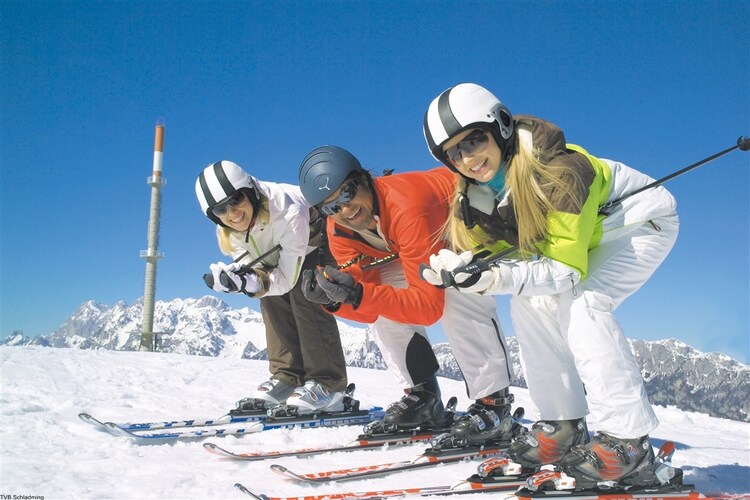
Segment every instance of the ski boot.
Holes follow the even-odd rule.
[[[483,444],[489,441],[509,441],[526,430],[517,422],[523,415],[523,408],[516,409],[515,414],[511,415],[511,408],[514,398],[507,388],[476,401],[469,407],[467,412],[458,418],[451,428],[450,433],[456,445],[461,446],[473,444]]]
[[[648,436],[630,439],[621,439],[599,431],[588,444],[576,446],[563,458],[559,465],[561,470],[571,477],[575,478],[577,488],[593,487],[602,482],[609,482],[610,486],[631,487],[659,486],[663,483],[657,476],[656,472],[658,464]]]
[[[332,392],[313,380],[309,380],[303,386],[296,388],[286,401],[286,406],[296,408],[296,413],[300,415],[324,412],[339,412],[344,410],[344,392]]]
[[[237,402],[234,412],[238,414],[266,410],[279,406],[283,403],[292,395],[294,388],[279,380],[272,378],[259,385],[252,397],[245,398]]]
[[[382,420],[385,429],[407,429],[419,427],[426,428],[441,428],[445,421],[445,409],[441,400],[440,390],[434,374],[429,380],[409,390],[407,394],[398,401],[389,405]]]
[[[669,493],[687,494],[695,490],[693,485],[683,484],[683,472],[671,464],[671,458],[675,448],[673,442],[667,441],[660,448],[658,454],[654,455],[647,436],[633,439],[620,439],[604,434],[598,433],[589,444],[574,447],[555,469],[544,469],[525,480],[527,485],[515,494],[522,497],[535,496],[535,493],[553,490],[552,495],[559,495],[563,492],[572,497],[590,495],[635,498],[639,492],[647,494],[648,498],[661,498],[660,493]]]
[[[580,419],[552,421],[539,421],[533,424],[532,428],[528,433],[517,438],[513,441],[508,449],[508,455],[516,462],[520,464],[527,470],[539,469],[542,465],[558,463],[574,446],[586,443],[589,437],[584,418]]]

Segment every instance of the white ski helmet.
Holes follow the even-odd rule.
[[[224,160],[208,165],[199,176],[195,184],[195,191],[202,211],[209,219],[218,224],[227,227],[212,213],[211,209],[233,195],[238,191],[244,191],[255,211],[259,205],[259,201],[255,179],[234,162]]]
[[[512,154],[512,139],[514,132],[514,123],[512,115],[506,106],[496,97],[485,88],[473,83],[461,83],[446,90],[433,100],[424,116],[423,131],[430,152],[436,159],[455,171],[442,150],[442,145],[452,137],[465,130],[473,128],[482,128],[491,132],[506,159]]]

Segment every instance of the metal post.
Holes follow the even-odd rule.
[[[147,179],[147,183],[151,188],[151,197],[150,214],[148,228],[148,249],[140,253],[141,258],[146,259],[146,267],[144,291],[140,351],[154,351],[156,346],[156,335],[153,331],[154,299],[155,295],[157,262],[164,255],[158,252],[159,225],[160,219],[160,189],[166,184],[166,180],[162,176],[164,127],[161,123],[156,125],[152,176]]]

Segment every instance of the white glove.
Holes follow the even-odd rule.
[[[460,292],[475,293],[481,293],[487,290],[493,281],[494,275],[487,262],[480,258],[474,256],[470,250],[459,254],[443,248],[437,254],[430,256],[430,267],[425,266],[421,268],[421,274],[423,279],[436,286],[443,287],[456,287]]]
[[[260,291],[261,286],[258,276],[254,271],[242,272],[242,264],[236,263],[226,264],[222,262],[209,265],[213,279],[213,284],[212,289],[219,292],[232,293],[239,293],[254,294]]]

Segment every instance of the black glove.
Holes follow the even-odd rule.
[[[318,269],[315,270],[315,275],[318,285],[325,293],[330,300],[334,302],[352,304],[355,309],[359,306],[362,298],[363,288],[361,284],[355,281],[351,275],[340,271],[336,268],[332,266],[326,266],[324,270]]]
[[[302,274],[302,290],[303,294],[308,301],[326,306],[330,306],[334,303],[319,286],[313,270],[304,270]]]

